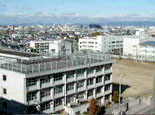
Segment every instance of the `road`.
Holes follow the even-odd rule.
[[[147,107],[142,110],[135,113],[133,114],[155,114],[155,108],[150,106],[148,107]]]

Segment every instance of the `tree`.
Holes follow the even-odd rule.
[[[97,111],[97,107],[96,100],[94,98],[90,100],[89,111],[89,115],[95,115],[95,114]]]
[[[91,35],[94,36],[102,35],[98,32],[96,32]]]
[[[119,101],[119,95],[118,91],[114,91],[113,97],[113,101],[116,103],[120,102]]]

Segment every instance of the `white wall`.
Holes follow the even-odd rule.
[[[24,85],[25,81],[25,75],[20,73],[15,72],[2,69],[0,69],[0,96],[10,100],[14,100],[16,101],[24,104],[25,102],[24,98],[25,96],[24,97],[25,93],[25,89],[24,91],[25,87]],[[6,88],[7,90],[7,94],[3,94],[3,88]],[[7,76],[6,81],[3,81],[3,75],[6,75]]]
[[[123,41],[123,55],[126,56],[130,55],[134,56],[138,55],[139,45],[139,38],[124,38]]]

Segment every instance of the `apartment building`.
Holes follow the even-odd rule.
[[[17,105],[19,104],[28,105],[35,105],[38,110],[44,113],[55,113],[59,112],[66,107],[76,103],[80,106],[80,102],[84,101],[88,101],[93,98],[95,98],[99,104],[104,105],[105,101],[112,102],[112,64],[113,62],[110,56],[102,53],[87,53],[89,54],[78,53],[65,57],[49,57],[34,55],[20,52],[13,53],[5,51],[2,52],[8,55],[14,55],[18,54],[18,59],[14,56],[13,58],[4,56],[6,57],[1,56],[0,61],[0,97],[8,100],[2,104],[4,109],[12,113],[20,113],[24,109]],[[14,112],[16,109],[18,106],[18,111]],[[79,109],[78,113],[82,112]]]
[[[72,43],[70,41],[62,39],[55,39],[57,40],[44,41],[46,40],[42,41],[30,41],[29,46],[35,49],[40,53],[47,53],[58,54],[56,55],[60,54],[64,54],[69,55],[72,53]]]
[[[113,36],[111,35],[107,36],[103,36],[99,35],[101,36],[92,37],[88,37],[80,38],[79,41],[79,50],[91,50],[95,52],[113,53],[121,54],[120,53],[122,52],[123,46],[123,40],[122,36]]]

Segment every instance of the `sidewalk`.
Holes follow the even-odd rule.
[[[138,104],[130,107],[128,111],[127,110],[126,114],[134,114],[139,113],[145,109],[149,107],[150,106],[144,103],[140,103],[142,104]],[[119,104],[114,104],[112,105],[106,109],[106,114],[112,114],[113,111],[118,111],[119,106],[117,105]],[[123,108],[123,106],[120,107]]]
[[[129,109],[126,113],[129,114],[135,114],[140,112],[146,108],[149,107],[147,104],[143,103],[139,104],[138,104],[131,107]]]

